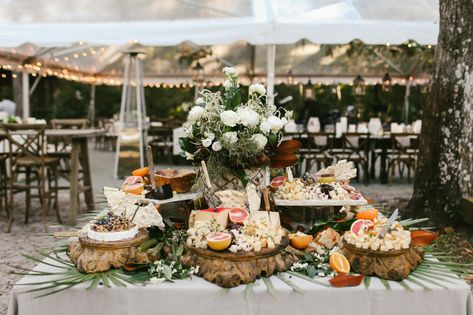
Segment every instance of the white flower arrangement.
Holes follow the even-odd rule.
[[[206,161],[210,170],[215,167],[224,167],[235,174],[239,175],[243,182],[242,177],[237,173],[249,168],[268,165],[275,147],[279,144],[284,126],[293,114],[277,107],[267,103],[266,90],[262,84],[254,84],[249,87],[249,93],[247,102],[241,102],[240,87],[238,83],[238,74],[235,68],[227,67],[223,69],[225,77],[224,91],[214,92],[207,90],[202,90],[188,116],[186,136],[180,139],[180,144],[187,159],[194,160],[195,162]]]

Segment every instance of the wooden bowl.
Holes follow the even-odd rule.
[[[171,185],[173,191],[180,193],[186,192],[190,191],[191,187],[193,186],[196,175],[195,171],[191,170],[184,169],[180,170],[166,169],[164,170],[160,170],[156,171],[155,176],[156,186],[168,185],[166,184]]]

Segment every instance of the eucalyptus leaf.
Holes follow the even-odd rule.
[[[363,280],[364,281],[364,285],[366,289],[369,289],[371,280],[371,277],[369,276],[365,276]]]

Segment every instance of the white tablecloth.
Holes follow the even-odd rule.
[[[444,283],[447,289],[428,284],[433,290],[427,291],[411,283],[408,284],[414,291],[408,292],[395,282],[390,282],[393,289],[387,290],[378,279],[372,278],[370,288],[366,289],[363,284],[357,287],[339,288],[324,287],[292,276],[291,280],[304,292],[299,294],[276,277],[270,277],[275,289],[275,297],[270,295],[261,279],[256,282],[253,293],[246,300],[244,291],[246,286],[240,286],[227,291],[198,277],[192,279],[154,285],[107,288],[100,286],[94,290],[87,291],[84,286],[70,288],[60,293],[40,298],[34,298],[38,293],[19,293],[27,287],[15,285],[12,292],[8,314],[32,315],[37,314],[51,315],[134,314],[144,315],[149,314],[181,314],[204,315],[215,314],[223,315],[238,314],[279,314],[364,315],[473,315],[473,301],[469,286],[462,281],[453,280],[455,284]],[[19,283],[42,281],[34,276],[25,276]],[[42,264],[36,269],[49,270],[53,268]]]

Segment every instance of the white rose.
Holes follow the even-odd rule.
[[[223,139],[228,142],[232,144],[237,142],[238,140],[237,132],[227,132],[223,134]]]
[[[200,119],[203,114],[204,114],[205,110],[203,107],[199,106],[193,106],[190,111],[188,116],[188,120],[192,122],[197,120]]]
[[[279,117],[275,116],[272,116],[267,119],[267,122],[270,126],[272,131],[278,131],[283,128],[284,124],[284,123]]]
[[[223,73],[227,76],[232,78],[236,78],[238,75],[238,73],[236,69],[232,67],[224,67],[223,69]]]
[[[242,107],[244,108],[239,108],[237,109],[237,113],[239,117],[240,123],[245,126],[249,126],[251,127],[256,126],[259,122],[259,118],[258,113],[251,109],[247,107]]]
[[[227,126],[232,127],[236,126],[239,120],[238,115],[236,112],[229,110],[228,110],[221,113],[220,116],[221,121]]]
[[[263,121],[260,125],[260,130],[265,134],[269,133],[271,129],[271,127],[269,123],[265,121]]]
[[[196,99],[195,102],[196,105],[205,104],[205,102],[203,98],[201,97],[200,97]]]
[[[266,137],[262,134],[254,134],[250,139],[257,144],[259,149],[264,149],[268,141]]]
[[[258,83],[250,85],[249,89],[249,93],[250,95],[256,93],[260,95],[264,95],[266,94],[266,90],[264,86],[261,84]]]
[[[207,138],[203,140],[202,139],[202,143],[204,147],[209,147],[212,143],[213,140],[208,138]]]
[[[222,149],[222,145],[220,141],[215,141],[212,145],[212,150],[218,152],[216,151],[220,151]]]
[[[194,160],[194,155],[188,152],[185,152],[186,159],[189,160]]]
[[[289,122],[288,121],[286,117],[284,117],[281,119],[283,123],[283,125],[285,125]]]
[[[234,86],[232,85],[234,85],[232,81],[228,80],[225,80],[223,84],[224,88],[227,90],[228,90]]]

